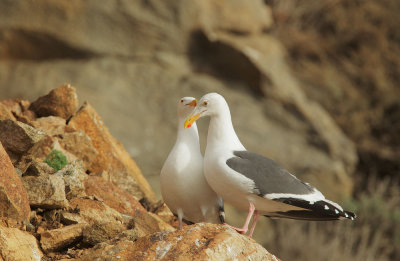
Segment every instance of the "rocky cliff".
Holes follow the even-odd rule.
[[[338,200],[351,194],[353,185],[352,176],[357,160],[355,147],[322,106],[309,97],[291,71],[286,61],[287,51],[277,37],[270,33],[274,25],[271,9],[263,0],[245,1],[215,1],[211,0],[179,1],[173,0],[161,1],[113,1],[99,5],[97,1],[84,1],[74,0],[63,3],[48,1],[31,2],[21,1],[1,1],[0,6],[0,92],[7,97],[16,97],[32,99],[65,82],[75,85],[80,96],[94,105],[112,132],[126,147],[129,154],[133,156],[153,185],[157,189],[159,171],[174,142],[176,123],[175,102],[183,96],[200,97],[210,91],[219,92],[226,98],[232,109],[233,123],[240,138],[247,148],[274,159],[303,179],[318,187],[329,198]],[[200,120],[201,141],[205,144],[206,124]]]
[[[69,85],[62,85],[31,103],[25,100],[0,100],[0,260],[219,260],[243,259],[262,260],[278,260],[254,240],[237,233],[226,226],[203,223],[187,226],[177,232],[175,218],[165,205],[156,201],[154,194],[140,170],[122,145],[113,137],[97,112],[90,104],[85,102],[79,109],[75,88]]]

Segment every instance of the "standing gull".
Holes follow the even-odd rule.
[[[335,220],[343,218],[352,219],[356,217],[352,212],[345,211],[336,203],[325,199],[321,192],[309,184],[300,180],[272,160],[261,155],[247,151],[241,143],[234,130],[228,105],[223,97],[216,93],[210,93],[203,96],[194,110],[184,123],[185,128],[189,128],[199,117],[210,116],[210,123],[208,132],[206,152],[204,158],[204,174],[209,184],[219,196],[238,209],[250,211],[242,228],[234,228],[241,233],[246,233],[251,218],[254,214],[253,222],[248,235],[251,237],[260,214],[269,217],[308,220]]]
[[[162,197],[167,205],[178,218],[179,224],[179,230],[182,226],[182,219],[195,223],[197,222],[224,223],[224,213],[223,202],[210,187],[205,179],[203,172],[203,158],[200,151],[199,138],[197,127],[194,122],[190,129],[183,128],[183,123],[193,110],[196,105],[196,99],[192,97],[183,97],[178,104],[178,126],[177,139],[175,144],[163,166],[160,176]]]

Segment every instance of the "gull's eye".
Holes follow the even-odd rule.
[[[202,105],[205,106],[209,105],[208,104],[208,101],[203,101]]]
[[[182,99],[181,98],[180,103],[183,103],[185,101]]]

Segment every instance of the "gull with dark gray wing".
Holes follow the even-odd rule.
[[[249,237],[253,234],[259,215],[275,218],[287,218],[305,220],[322,220],[355,219],[355,214],[344,210],[336,203],[326,199],[321,192],[309,184],[300,180],[272,160],[256,153],[247,151],[240,141],[235,132],[232,124],[230,111],[228,105],[223,97],[216,93],[209,93],[202,97],[191,115],[185,122],[185,128],[190,127],[199,117],[211,116],[207,139],[207,145],[204,160],[204,174],[211,188],[227,202],[239,209],[250,211],[242,228],[232,227],[241,233],[249,232]],[[249,230],[248,227],[254,213],[253,222]]]

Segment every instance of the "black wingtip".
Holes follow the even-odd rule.
[[[283,203],[306,209],[306,212],[299,210],[295,210],[291,211],[285,216],[289,215],[291,219],[292,218],[296,219],[296,212],[300,219],[315,220],[329,220],[346,219],[355,220],[356,216],[354,213],[347,211],[342,210],[342,209],[337,207],[337,204],[328,200],[321,200],[314,202],[310,202],[306,200],[294,198],[280,198],[275,200]],[[279,215],[283,216],[283,211]]]
[[[219,208],[219,218],[222,224],[225,223],[225,215],[224,208],[223,206]]]
[[[351,220],[355,220],[357,217],[355,213],[348,211],[343,211],[344,215],[344,217]]]

